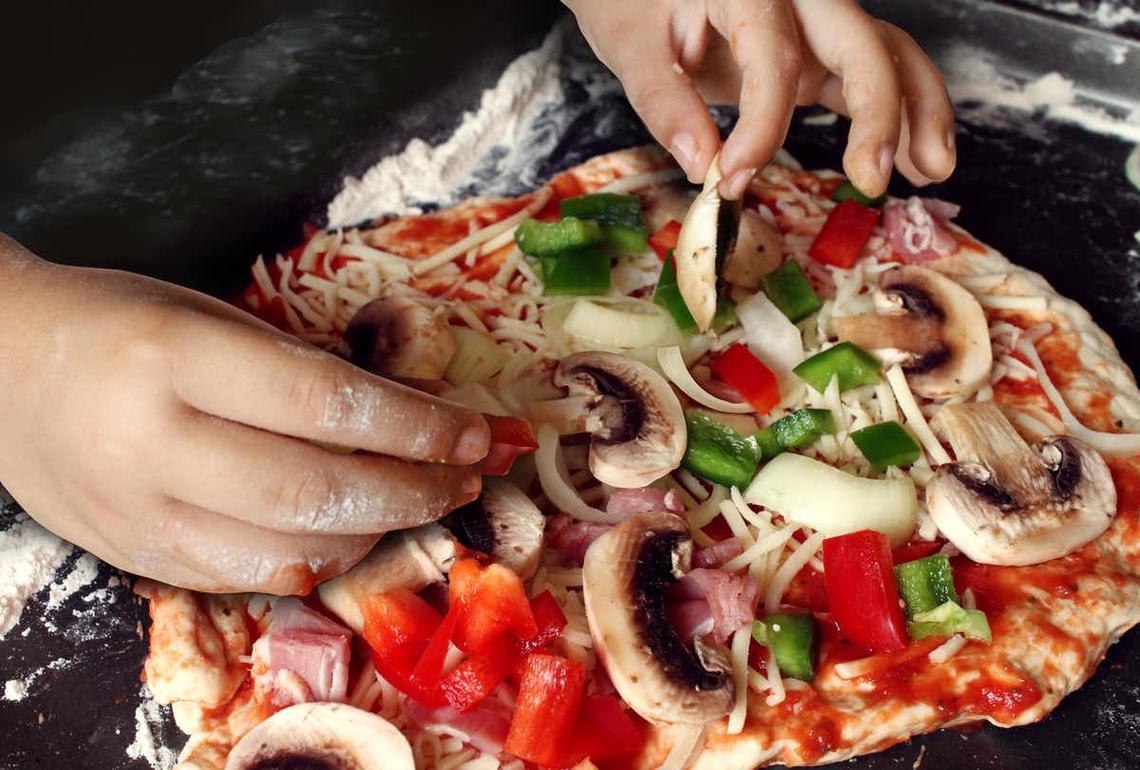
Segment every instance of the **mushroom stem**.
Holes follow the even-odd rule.
[[[841,339],[869,349],[893,348],[908,351],[921,356],[939,348],[939,324],[931,319],[904,315],[876,314],[862,314],[857,316],[837,317],[833,321],[837,336]]]

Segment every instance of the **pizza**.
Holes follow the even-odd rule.
[[[959,207],[936,199],[869,199],[832,171],[807,172],[785,153],[759,173],[740,206],[717,198],[715,173],[695,195],[663,152],[639,147],[593,158],[517,198],[474,198],[432,213],[386,218],[341,231],[310,230],[296,250],[255,264],[241,306],[305,341],[487,415],[494,437],[481,498],[439,522],[385,535],[363,562],[304,597],[208,595],[140,580],[153,620],[143,678],[189,736],[179,767],[218,770],[278,767],[383,768],[751,768],[771,763],[815,766],[881,750],[918,734],[981,720],[1006,728],[1040,720],[1089,677],[1109,646],[1140,618],[1140,390],[1111,342],[1084,310],[953,223]]]

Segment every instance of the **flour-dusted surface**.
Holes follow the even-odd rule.
[[[9,526],[0,530],[0,639],[4,638],[19,621],[30,598],[51,581],[73,548],[40,526],[25,514],[9,505],[0,510],[0,516],[8,519]]]

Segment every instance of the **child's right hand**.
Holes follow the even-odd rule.
[[[305,593],[315,582],[345,571],[367,552],[383,532],[431,521],[478,496],[481,479],[473,466],[488,451],[489,428],[478,414],[380,378],[300,342],[218,300],[156,280],[119,272],[64,267],[46,263],[0,234],[0,461],[0,481],[28,513],[54,532],[123,569],[196,590]],[[378,454],[339,455],[309,442],[346,444]]]

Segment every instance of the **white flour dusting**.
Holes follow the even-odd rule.
[[[479,108],[464,115],[460,125],[448,140],[434,148],[420,138],[412,139],[401,153],[385,158],[366,172],[362,178],[346,178],[342,190],[328,207],[328,226],[333,227],[350,226],[380,215],[420,213],[422,205],[446,200],[468,179],[487,155],[497,148],[504,148],[509,153],[521,145],[519,134],[529,128],[543,107],[562,99],[559,59],[566,39],[565,27],[559,25],[547,37],[542,46],[515,59],[503,73],[496,85],[483,93]]]
[[[1029,82],[1021,82],[1000,72],[991,55],[979,49],[963,45],[953,49],[943,64],[950,94],[964,116],[976,123],[1004,123],[1009,121],[1009,113],[1039,113],[1047,118],[1075,123],[1089,131],[1116,136],[1129,141],[1140,143],[1140,114],[1114,115],[1081,99],[1078,85],[1058,72],[1049,73]]]
[[[46,530],[22,512],[15,516],[12,526],[0,532],[0,640],[19,622],[24,608],[28,601],[51,581],[74,548]]]
[[[177,755],[172,749],[165,745],[162,739],[163,721],[163,713],[161,707],[151,699],[150,693],[143,687],[140,703],[135,710],[135,737],[126,750],[128,757],[145,761],[152,770],[170,770],[177,763]]]
[[[51,584],[45,608],[48,611],[56,610],[62,606],[64,602],[82,588],[87,586],[95,580],[98,575],[99,561],[89,554],[83,554],[77,559],[72,568],[66,575],[56,580]]]
[[[1085,20],[1101,28],[1112,29],[1130,23],[1140,22],[1140,11],[1122,4],[1118,4],[1111,2],[1097,2],[1087,6],[1082,5],[1074,0],[1067,0],[1062,2],[1048,3],[1042,3],[1043,7],[1056,12]]]
[[[27,686],[25,682],[21,680],[9,680],[5,682],[4,693],[4,700],[17,702],[23,700],[27,693]]]

